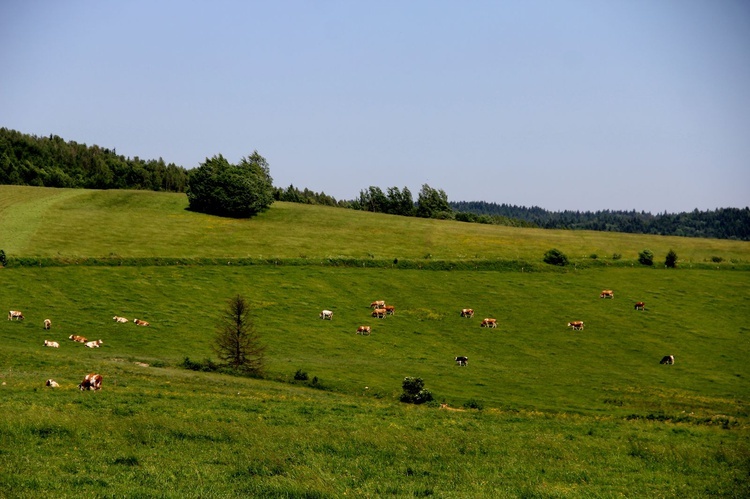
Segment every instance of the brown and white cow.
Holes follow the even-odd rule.
[[[464,317],[473,318],[474,314],[474,310],[472,309],[462,309],[461,313],[461,317]]]
[[[377,308],[372,311],[372,317],[381,318],[385,318],[387,312],[385,308]]]
[[[468,364],[468,357],[464,356],[457,356],[459,357],[455,357],[455,362],[460,366],[467,366]]]
[[[59,387],[59,384],[55,381],[53,379],[49,379],[45,381],[45,386],[52,388],[56,388]]]
[[[8,320],[14,320],[12,319],[20,320],[24,319],[24,317],[21,311],[11,310],[10,309],[8,316]]]
[[[326,310],[322,310],[320,314],[320,318],[326,320],[332,320],[333,312],[334,311]]]
[[[44,329],[47,330],[51,329],[51,320],[47,319],[45,319],[44,322]]]
[[[497,326],[497,320],[493,318],[485,318],[480,325],[481,327],[496,328]]]
[[[673,365],[675,361],[675,360],[673,355],[667,355],[669,356],[665,356],[661,359],[660,364],[664,364]]]
[[[603,290],[600,295],[600,298],[614,298],[614,295],[613,290]]]
[[[371,327],[369,326],[363,326],[365,325],[358,327],[357,332],[357,334],[368,335],[372,334],[371,333]]]
[[[645,303],[643,302],[636,302],[634,307],[636,311],[637,310],[645,310]]]
[[[98,340],[90,341],[85,343],[85,346],[89,348],[99,348],[102,343],[103,345],[103,341],[100,339]]]
[[[384,307],[386,311],[387,316],[388,315],[395,315],[395,306],[391,305],[387,305]]]
[[[568,326],[573,328],[573,330],[582,330],[584,329],[584,325],[583,321],[572,321],[567,324]]]
[[[81,391],[90,390],[97,390],[101,389],[102,379],[101,374],[91,373],[86,375],[82,382],[77,386]]]
[[[130,322],[125,317],[115,316],[112,319],[118,323],[125,323]]]
[[[380,301],[375,301],[371,302],[370,307],[371,308],[384,308],[385,306],[385,301],[383,300],[378,300]]]
[[[133,320],[134,323],[139,326],[149,326],[150,324],[149,322],[142,320],[136,318],[136,319]]]
[[[55,348],[59,348],[59,343],[54,341],[44,340],[44,341],[43,345],[49,347]]]
[[[88,341],[85,337],[77,335],[70,335],[69,338],[70,340],[81,343],[85,343]]]

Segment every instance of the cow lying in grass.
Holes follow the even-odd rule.
[[[91,373],[86,375],[82,382],[77,386],[81,391],[90,390],[97,390],[101,389],[102,379],[101,374]]]

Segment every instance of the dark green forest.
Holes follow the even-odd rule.
[[[145,160],[138,158],[128,158],[117,154],[114,149],[102,148],[96,145],[89,146],[72,141],[66,141],[58,136],[40,137],[0,127],[0,184],[56,187],[106,189],[136,189],[161,191],[184,192],[187,185],[188,173],[186,169],[172,163],[166,164],[161,158]]]
[[[449,201],[445,192],[424,184],[415,201],[409,188],[388,187],[385,191],[374,185],[360,191],[359,197],[349,200],[338,200],[327,194],[290,186],[286,188],[273,187],[273,200],[330,206],[398,215],[457,220],[463,222],[540,228],[601,231],[743,240],[750,241],[750,208],[719,208],[715,210],[655,214],[633,211],[569,211],[555,212],[536,207],[527,207],[481,201]],[[172,163],[167,164],[162,160],[131,158],[116,154],[116,150],[64,140],[58,136],[40,137],[0,127],[0,184],[101,189],[134,189],[179,192],[186,192],[191,171]]]

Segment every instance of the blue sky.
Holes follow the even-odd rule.
[[[450,201],[481,200],[559,210],[635,209],[659,213],[750,206],[750,3],[744,0],[308,1],[35,1],[3,3],[0,7],[0,126],[40,136],[55,134],[67,140],[113,148],[128,157],[159,158],[190,168],[219,153],[234,162],[256,150],[268,160],[275,185],[320,190],[339,199],[352,199],[369,186],[409,188],[416,197],[423,183],[446,191]]]

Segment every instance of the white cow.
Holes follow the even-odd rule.
[[[47,379],[49,380],[46,380],[45,386],[52,388],[56,388],[59,387],[59,384],[55,381],[51,379]]]
[[[320,314],[320,318],[326,320],[324,319],[332,320],[332,318],[333,312],[329,310],[322,310]]]
[[[49,330],[51,327],[51,320],[47,319],[45,319],[44,322],[44,328],[45,330]]]
[[[114,316],[113,319],[114,320],[119,323],[125,323],[130,322],[126,318],[118,316]]]
[[[44,340],[44,341],[43,345],[48,347],[59,348],[59,343],[54,341]]]
[[[99,340],[90,341],[85,343],[85,346],[89,348],[99,348],[100,345],[104,343],[103,342],[100,338]]]
[[[15,320],[20,320],[24,319],[24,317],[21,311],[11,310],[8,315],[8,320],[17,319]]]

